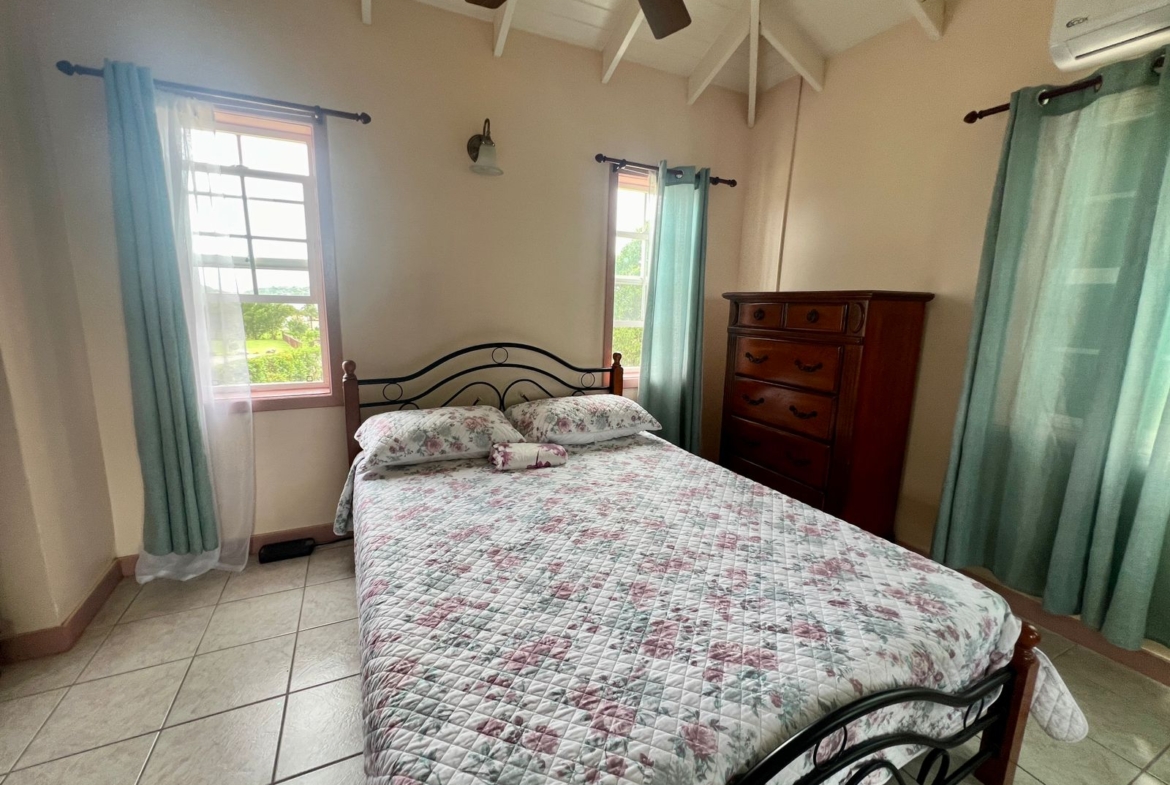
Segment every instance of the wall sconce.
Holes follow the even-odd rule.
[[[490,135],[490,119],[485,119],[482,133],[472,136],[467,142],[467,151],[473,163],[470,167],[471,171],[481,175],[498,176],[503,174],[502,169],[497,166],[496,155],[496,147]]]

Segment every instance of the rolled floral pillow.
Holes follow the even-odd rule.
[[[539,444],[520,442],[522,443],[497,443],[492,446],[488,458],[493,468],[498,471],[513,471],[517,470],[546,468],[560,466],[567,462],[568,454],[565,448],[556,444]]]

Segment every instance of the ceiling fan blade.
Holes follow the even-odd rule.
[[[490,9],[497,9],[504,4],[505,0],[465,0],[470,4]]]
[[[656,39],[662,39],[688,26],[692,21],[683,0],[638,0],[645,16],[646,21]]]

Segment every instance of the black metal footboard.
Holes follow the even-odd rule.
[[[1017,676],[1013,667],[1007,666],[958,693],[949,693],[923,688],[897,688],[870,695],[834,711],[798,733],[734,781],[734,785],[764,785],[797,761],[811,755],[814,767],[796,781],[795,785],[822,785],[848,770],[844,785],[859,785],[877,771],[885,771],[896,785],[956,785],[996,755],[986,745],[973,757],[952,768],[951,752],[982,732],[1008,722],[1013,703],[1010,699]],[[908,703],[930,703],[964,710],[964,728],[953,735],[940,739],[913,732],[899,732],[864,739],[850,746],[849,725],[875,712],[897,705]],[[891,761],[871,757],[883,750],[905,746],[920,746],[930,748],[915,779],[896,768]]]

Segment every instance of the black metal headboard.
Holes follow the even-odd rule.
[[[432,406],[447,406],[472,390],[476,397],[469,404],[490,405],[500,408],[536,397],[552,397],[604,392],[621,395],[623,387],[623,372],[620,353],[614,353],[611,367],[579,367],[542,348],[514,341],[479,344],[453,351],[413,373],[402,376],[368,379],[359,379],[356,374],[356,364],[349,360],[344,362],[342,379],[349,459],[351,463],[361,449],[354,436],[361,423],[363,409],[420,408],[419,401],[425,401]],[[529,374],[516,378],[486,380],[473,375],[495,372],[501,369],[514,369]],[[432,381],[436,370],[448,364],[477,353],[468,362]],[[361,387],[380,387],[378,395],[362,400]],[[539,361],[538,356],[552,361],[552,368],[531,364]]]

